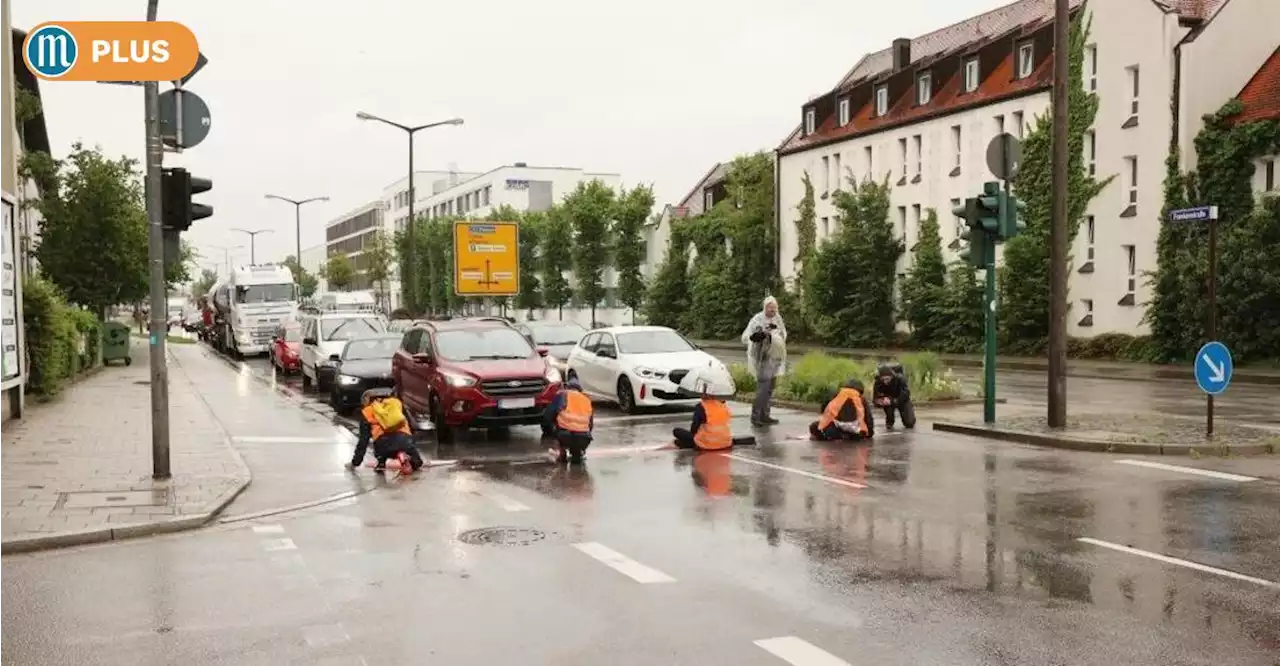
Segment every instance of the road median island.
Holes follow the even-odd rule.
[[[1044,416],[1019,416],[1000,420],[995,424],[986,424],[978,420],[933,423],[934,430],[1030,445],[1081,451],[1135,455],[1170,455],[1200,457],[1275,454],[1280,448],[1280,436],[1269,430],[1228,423],[1216,423],[1214,437],[1210,440],[1205,437],[1203,420],[1150,414],[1127,414],[1086,413],[1070,417],[1066,428],[1050,429]]]

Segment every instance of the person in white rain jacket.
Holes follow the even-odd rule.
[[[752,409],[751,421],[754,426],[766,426],[778,423],[771,415],[771,399],[776,378],[785,374],[787,332],[775,298],[771,296],[764,298],[762,311],[754,315],[748,323],[741,336],[742,342],[747,345],[747,365],[750,373],[758,382]]]

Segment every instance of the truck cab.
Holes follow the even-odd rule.
[[[269,350],[272,338],[280,324],[296,318],[298,306],[298,289],[288,268],[276,265],[237,266],[226,283],[219,285],[213,297],[223,326],[222,345],[225,351],[235,356],[266,354]]]

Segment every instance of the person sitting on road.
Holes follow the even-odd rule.
[[[871,439],[874,435],[874,420],[870,402],[865,396],[865,388],[861,381],[851,378],[826,405],[819,420],[811,423],[809,428],[812,439],[822,441]]]
[[[873,392],[873,402],[884,410],[886,428],[892,429],[895,424],[895,410],[901,414],[903,425],[909,429],[915,428],[916,420],[908,383],[900,364],[891,365],[885,364],[879,366]]]
[[[362,465],[368,446],[372,443],[376,460],[375,472],[384,472],[388,458],[396,457],[403,475],[412,474],[424,465],[421,455],[414,443],[414,437],[401,401],[392,394],[390,389],[369,389],[362,396],[363,407],[360,413],[360,433],[350,466],[354,468]]]
[[[679,391],[685,395],[697,395],[701,400],[693,412],[691,425],[688,429],[677,427],[672,430],[676,448],[709,451],[725,450],[732,447],[734,443],[730,426],[731,413],[723,397],[735,395],[735,387],[732,377],[724,367],[718,366],[691,369],[679,382]]]
[[[589,397],[583,392],[577,377],[570,377],[564,384],[561,391],[548,406],[544,413],[542,426],[543,438],[555,438],[558,443],[557,463],[571,461],[576,464],[582,462],[586,450],[592,441],[592,433],[594,426],[593,406]]]

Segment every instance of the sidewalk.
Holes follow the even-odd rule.
[[[144,340],[133,340],[131,367],[115,364],[74,385],[50,404],[33,404],[24,418],[5,427],[2,448],[3,553],[21,552],[188,529],[207,522],[249,484],[250,472],[185,374],[169,369],[171,480],[152,480],[148,349]]]
[[[1194,371],[1192,365],[1167,365],[1124,362],[1068,359],[1067,376],[1084,378],[1149,381],[1176,380],[1194,381]],[[821,352],[836,356],[860,359],[883,359],[910,352],[897,351],[836,348],[805,344],[788,344],[788,353],[795,355],[811,352]],[[1280,385],[1280,369],[1264,368],[1236,368],[1231,379],[1233,383],[1260,385]],[[1047,372],[1047,358],[997,356],[997,370]],[[982,368],[983,355],[949,354],[938,354],[939,358],[952,368]],[[742,351],[745,359],[745,347],[739,341],[693,340],[695,344],[705,349]]]

